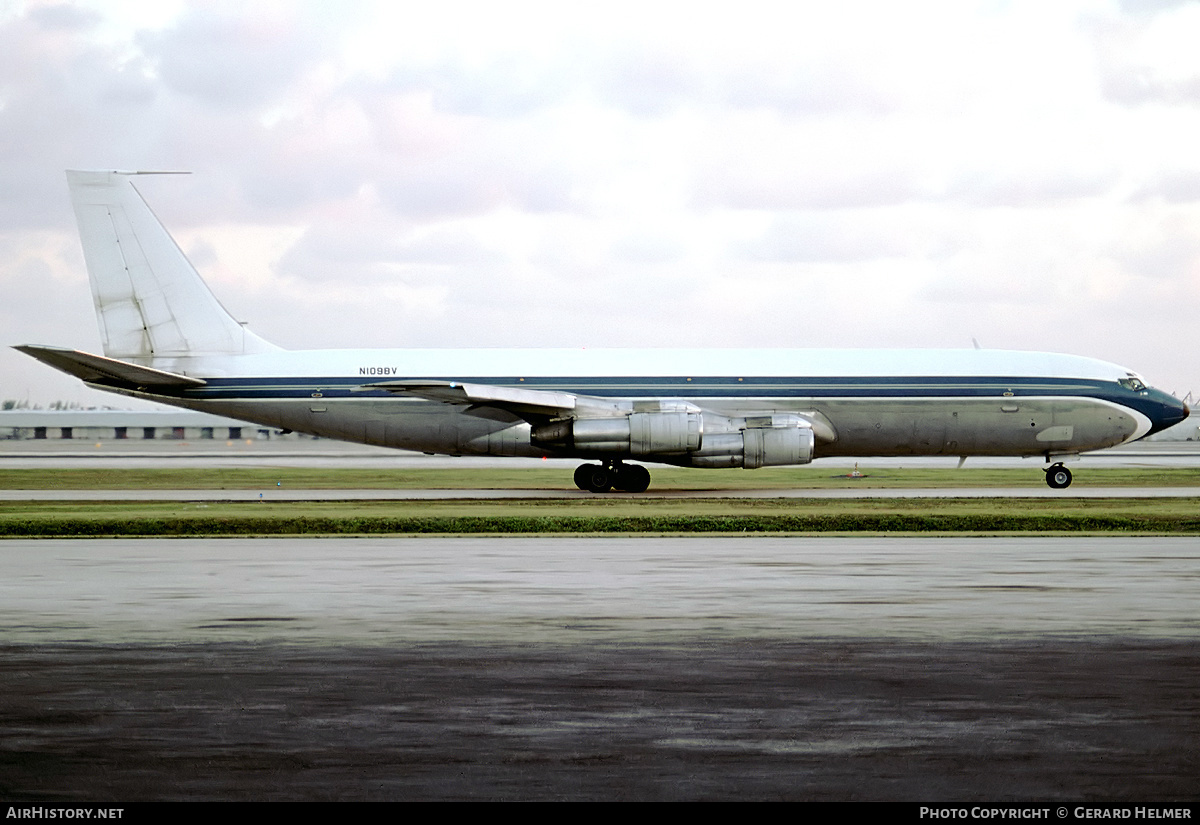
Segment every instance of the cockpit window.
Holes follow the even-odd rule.
[[[1118,383],[1122,386],[1132,391],[1141,391],[1146,389],[1144,382],[1136,376],[1130,374],[1128,377],[1119,380]]]

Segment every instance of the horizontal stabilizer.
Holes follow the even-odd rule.
[[[203,380],[150,368],[76,350],[55,347],[23,345],[14,348],[38,360],[88,383],[130,388],[149,387],[199,387],[207,384]]]

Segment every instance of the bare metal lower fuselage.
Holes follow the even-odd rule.
[[[815,441],[814,458],[834,456],[1040,456],[1050,458],[1115,446],[1144,435],[1154,427],[1147,414],[1110,400],[1079,396],[1000,396],[988,398],[970,397],[903,398],[831,397],[744,398],[694,397],[688,401],[725,416],[779,413],[817,414],[832,424]],[[322,437],[437,454],[545,457],[631,458],[630,454],[605,454],[590,450],[550,449],[530,443],[531,424],[505,409],[483,406],[458,406],[416,398],[378,397],[340,393],[314,381],[307,398],[235,398],[212,400],[117,389],[125,394]],[[670,464],[690,464],[686,455],[643,455],[638,460]]]

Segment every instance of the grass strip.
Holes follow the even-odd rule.
[[[1105,532],[1200,535],[1200,500],[1091,499],[1066,502],[1041,499],[948,499],[938,500],[884,499],[838,502],[789,499],[748,502],[717,500],[657,501],[652,499],[634,502],[387,502],[313,502],[184,504],[176,502],[43,502],[7,503],[0,507],[0,537],[232,536],[337,535],[708,533],[994,533],[1027,532],[1056,533]]]

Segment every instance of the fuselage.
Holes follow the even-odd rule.
[[[651,482],[648,470],[625,460],[714,468],[800,465],[824,456],[975,455],[1063,457],[1132,441],[1185,419],[1187,407],[1120,366],[1075,356],[991,350],[612,350],[608,349],[366,350],[286,351],[253,333],[226,311],[132,185],[139,172],[75,170],[66,173],[100,326],[104,355],[47,346],[19,345],[26,354],[102,389],[319,436],[434,453],[512,456],[580,456],[597,462],[578,466],[573,480],[582,490],[643,492]],[[1047,469],[1047,484],[1060,489],[1070,484],[1071,474],[1057,461]]]
[[[681,350],[543,349],[417,350],[277,351],[246,356],[198,355],[156,360],[148,366],[205,380],[204,387],[150,392],[119,390],[174,405],[214,412],[275,427],[345,440],[435,453],[525,456],[597,454],[530,443],[530,423],[507,409],[486,404],[458,405],[423,398],[403,397],[368,385],[399,379],[423,379],[572,394],[602,399],[676,399],[725,416],[798,414],[815,423],[814,456],[977,455],[1054,457],[1109,447],[1146,436],[1182,420],[1188,412],[1179,400],[1146,386],[1135,373],[1103,361],[1067,355],[1001,350]],[[644,460],[679,463],[675,456],[648,456]]]

